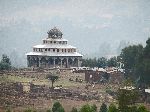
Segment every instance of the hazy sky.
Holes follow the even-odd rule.
[[[32,50],[32,45],[40,44],[42,39],[47,37],[47,31],[55,26],[59,28],[63,33],[63,37],[69,40],[69,43],[77,47],[80,52],[84,54],[88,54],[97,52],[101,53],[109,48],[108,52],[113,54],[117,53],[115,51],[119,45],[120,41],[130,41],[133,43],[144,43],[150,35],[150,0],[0,0],[0,43],[1,53],[10,53],[16,51],[23,56],[27,52]]]

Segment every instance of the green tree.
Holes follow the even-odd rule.
[[[65,112],[64,108],[62,106],[59,102],[55,102],[53,105],[52,110],[52,112]]]
[[[11,112],[11,110],[9,109],[7,109],[6,112]]]
[[[135,69],[135,73],[137,77],[140,77],[140,83],[143,83],[147,85],[150,85],[150,80],[149,82],[150,78],[150,74],[149,76],[150,70],[150,37],[146,42],[146,46],[143,51],[143,53],[139,59],[137,64],[136,65]]]
[[[138,99],[138,92],[136,90],[132,89],[128,89],[124,88],[125,89],[119,89],[117,93],[118,93],[117,99],[118,99],[119,106],[119,110],[123,111],[121,112],[126,112],[127,109],[129,105],[134,105],[136,100]]]
[[[78,112],[77,108],[73,107],[71,111],[72,112]]]
[[[80,110],[80,112],[92,112],[90,105],[86,104],[87,105],[83,105]]]
[[[110,104],[108,111],[109,112],[119,112],[115,105],[114,104]]]
[[[97,107],[94,103],[91,107],[92,112],[97,112]]]
[[[98,112],[107,112],[108,108],[107,110],[107,105],[104,103],[103,102],[100,108],[100,111]]]
[[[138,58],[142,53],[143,49],[143,46],[141,45],[132,45],[134,46],[130,46],[123,48],[125,49],[122,49],[120,56],[124,65],[124,68],[127,69],[132,70],[137,62]]]
[[[58,80],[59,77],[57,75],[53,75],[49,74],[45,77],[52,82],[52,88],[54,88],[54,86],[53,85],[56,80]]]
[[[117,58],[115,57],[113,57],[107,60],[107,66],[110,67],[117,67]]]
[[[144,107],[146,106],[141,106],[138,108],[138,112],[150,112]]]
[[[106,67],[107,63],[107,59],[104,57],[100,57],[102,58],[98,58],[97,63],[97,67],[104,68]]]
[[[31,109],[27,109],[23,112],[32,112],[32,110]]]
[[[0,63],[0,70],[9,70],[11,68],[11,64],[10,60],[8,56],[3,54],[2,57],[2,59]]]
[[[52,112],[50,109],[45,112]]]

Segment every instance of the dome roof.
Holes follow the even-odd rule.
[[[61,31],[55,27],[54,28],[50,30],[46,33],[48,33],[48,38],[62,38],[62,34],[63,35]]]

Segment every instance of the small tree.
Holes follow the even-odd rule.
[[[3,54],[2,57],[2,59],[0,63],[0,70],[9,70],[11,68],[11,64],[10,60],[8,56]]]
[[[114,104],[110,104],[108,112],[118,112],[118,110]]]
[[[52,112],[50,109],[45,112]]]
[[[80,112],[92,112],[90,105],[86,104],[87,105],[83,105],[80,110]]]
[[[104,103],[103,102],[100,108],[100,111],[98,112],[107,112],[107,105]]]
[[[71,111],[72,112],[78,112],[77,108],[73,107]]]
[[[53,75],[49,74],[45,77],[52,82],[52,89],[54,86],[53,85],[56,80],[58,80],[59,77],[55,75]]]
[[[24,112],[32,112],[32,110],[31,109],[28,109],[24,110]]]
[[[97,112],[97,107],[94,103],[91,107],[92,112]]]
[[[141,106],[138,108],[138,112],[150,112],[144,107],[146,106]]]
[[[63,107],[62,106],[59,102],[55,102],[53,105],[52,110],[52,112],[65,112]]]

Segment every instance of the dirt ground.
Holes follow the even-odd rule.
[[[55,101],[59,101],[63,106],[65,108],[66,112],[68,112],[74,107],[80,108],[82,105],[87,104],[92,104],[90,105],[96,104],[99,108],[102,102],[104,102],[109,104],[111,102],[117,102],[111,96],[106,93],[106,90],[109,89],[115,91],[118,89],[118,85],[108,84],[95,84],[93,89],[93,85],[89,86],[88,90],[84,87],[88,84],[84,81],[85,74],[83,73],[73,73],[69,70],[64,70],[57,74],[59,74],[59,79],[54,84],[54,86],[58,86],[62,85],[63,88],[71,89],[75,91],[88,92],[98,92],[99,96],[100,96],[99,100],[87,100],[85,101],[77,99],[70,99],[72,98],[64,99],[48,99],[42,98],[34,99],[30,101],[33,105],[11,107],[11,105],[8,107],[6,107],[0,106],[0,112],[1,112],[5,111],[2,109],[6,109],[10,108],[14,110],[14,112],[21,112],[25,109],[29,108],[40,112],[41,111],[45,111],[50,108],[51,108],[53,104]],[[31,82],[36,85],[44,85],[52,87],[51,86],[51,82],[45,78],[47,74],[48,74],[51,72],[55,74],[59,71],[34,72],[30,72],[26,71],[27,72],[18,71],[20,72],[12,72],[0,74],[0,83],[5,82],[16,82],[27,83]],[[76,82],[75,80],[76,78],[84,80],[82,81],[84,82]],[[73,81],[69,81],[70,77]]]

